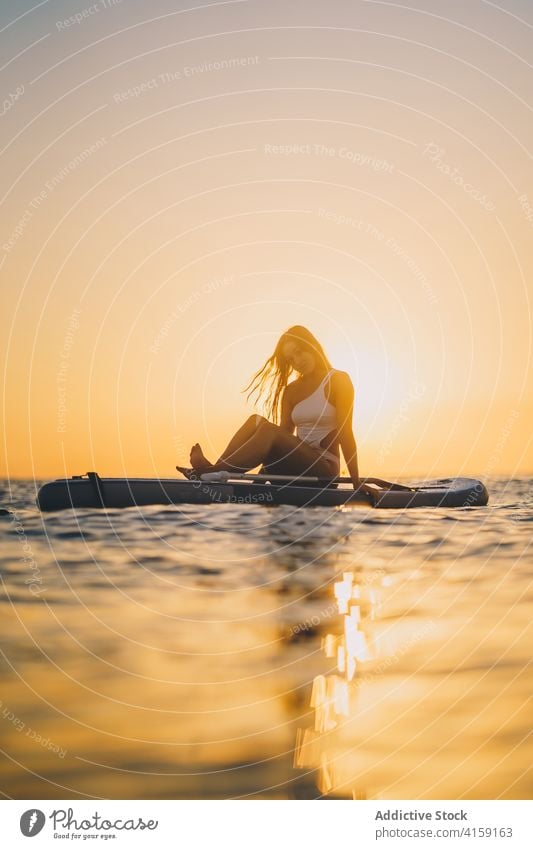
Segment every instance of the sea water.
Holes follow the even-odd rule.
[[[0,504],[11,512],[0,517],[1,552],[0,699],[1,792],[9,798],[356,798],[383,799],[522,798],[531,797],[531,714],[532,576],[533,480],[488,478],[490,505],[484,508],[375,510],[364,507],[302,509],[256,505],[159,506],[118,510],[87,510],[40,514],[35,506],[36,481],[0,482]]]

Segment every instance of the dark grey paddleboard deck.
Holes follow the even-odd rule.
[[[306,507],[317,506],[330,507],[346,505],[386,508],[444,507],[448,508],[486,505],[488,501],[488,491],[480,481],[468,478],[456,478],[428,481],[418,484],[416,491],[395,490],[377,494],[373,497],[355,492],[349,485],[327,486],[270,483],[265,482],[239,481],[225,483],[168,479],[136,478],[102,478],[92,475],[91,479],[82,476],[52,481],[43,485],[37,495],[37,504],[42,511],[52,511],[73,508],[123,508],[159,504],[200,504],[223,503],[277,505],[282,504]]]

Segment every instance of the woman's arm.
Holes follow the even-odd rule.
[[[337,428],[339,441],[353,484],[356,488],[360,486],[357,450],[352,424],[354,401],[354,390],[352,382],[347,372],[337,372],[336,376],[335,397],[335,404],[337,412]]]
[[[338,372],[336,376],[335,395],[335,404],[337,411],[337,423],[340,444],[354,488],[371,494],[376,492],[366,484],[361,482],[359,474],[357,450],[352,424],[354,401],[354,389],[350,376],[345,372]]]
[[[293,435],[295,426],[292,420],[292,403],[289,398],[290,394],[289,386],[286,386],[282,395],[281,406],[280,427],[287,432]]]

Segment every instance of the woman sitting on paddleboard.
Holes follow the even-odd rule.
[[[333,368],[319,342],[307,328],[296,325],[282,334],[273,354],[254,376],[244,391],[249,389],[248,398],[254,391],[261,395],[268,383],[267,404],[268,419],[258,414],[250,416],[232,438],[216,463],[210,463],[197,442],[191,449],[190,458],[192,470],[177,466],[187,477],[223,470],[244,473],[262,464],[266,473],[296,476],[310,476],[329,479],[339,476],[341,447],[354,489],[375,494],[376,490],[367,485],[366,481],[387,486],[388,482],[372,478],[360,480],[356,445],[352,425],[354,390],[349,373]],[[288,383],[288,378],[294,370],[299,378]]]

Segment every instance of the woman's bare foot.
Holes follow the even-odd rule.
[[[188,480],[199,480],[202,474],[208,472],[212,471],[216,468],[204,455],[199,443],[195,443],[192,447],[190,454],[190,458],[191,468],[177,465],[176,469],[184,475]]]
[[[200,445],[197,443],[192,446],[190,454],[190,462],[193,469],[197,472],[203,473],[213,470],[213,465],[204,455]]]

